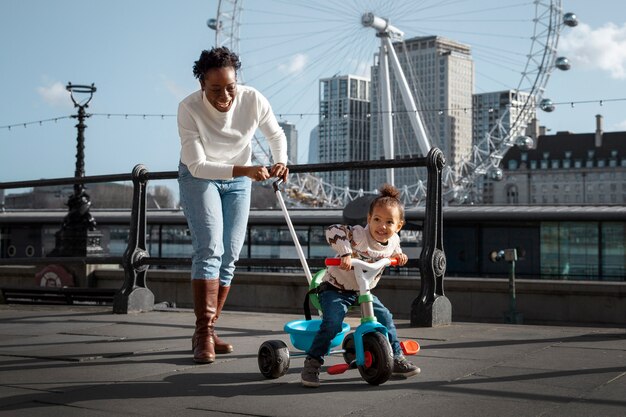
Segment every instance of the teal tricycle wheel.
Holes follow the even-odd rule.
[[[371,362],[363,366],[358,366],[358,369],[363,379],[371,385],[379,385],[385,383],[391,377],[393,369],[393,355],[391,347],[386,337],[381,332],[371,332],[363,335],[363,344],[364,350],[371,358]]]

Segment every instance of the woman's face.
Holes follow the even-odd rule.
[[[227,112],[231,107],[237,91],[236,76],[236,70],[232,67],[225,67],[221,68],[213,68],[207,71],[204,76],[200,81],[202,90],[206,97],[208,102],[217,110],[221,112]]]

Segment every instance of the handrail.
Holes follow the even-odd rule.
[[[146,232],[147,184],[150,180],[174,179],[178,177],[178,171],[149,172],[143,164],[135,165],[131,174],[120,174],[33,180],[0,183],[0,189],[124,181],[133,181],[133,193],[129,239],[125,253],[120,257],[96,256],[78,257],[16,258],[0,261],[2,265],[46,264],[53,263],[108,264],[122,264],[125,272],[124,283],[116,294],[113,305],[113,313],[124,313],[151,310],[154,305],[154,296],[147,286],[147,272],[150,265],[191,265],[191,258],[151,257],[147,250]],[[411,308],[411,324],[417,326],[429,326],[451,323],[451,306],[444,294],[443,281],[446,263],[442,235],[442,171],[445,161],[442,151],[434,147],[426,157],[417,157],[397,159],[294,165],[289,166],[291,174],[301,173],[412,167],[426,167],[428,174],[422,245],[422,251],[419,259],[410,261],[408,265],[420,267],[421,289]],[[237,266],[255,266],[263,264],[280,267],[300,267],[298,259],[239,259]],[[323,259],[312,259],[309,264],[314,267],[323,267]]]
[[[321,172],[340,171],[346,170],[394,168],[411,167],[419,166],[422,167],[426,166],[426,158],[406,158],[390,160],[362,161],[335,163],[307,164],[293,165],[289,166],[290,173]],[[112,174],[77,177],[66,177],[50,179],[43,179],[7,182],[0,182],[0,189],[11,189],[52,186],[126,181],[133,181],[133,173],[123,173],[119,174]],[[140,174],[142,181],[155,180],[176,179],[178,176],[178,171],[172,171],[150,172],[146,170]]]
[[[449,300],[444,295],[443,281],[446,263],[443,247],[442,222],[442,171],[445,161],[443,154],[438,148],[433,148],[425,158],[407,158],[403,159],[298,165],[290,166],[290,173],[334,171],[365,169],[379,169],[403,167],[426,167],[428,172],[427,190],[422,250],[419,261],[421,281],[421,292],[412,305],[411,324],[417,326],[431,326],[451,323],[451,308]],[[124,255],[125,282],[114,299],[114,313],[125,313],[149,309],[154,297],[146,286],[148,265],[168,264],[182,260],[174,258],[151,258],[146,249],[146,193],[148,179],[171,179],[175,172],[150,173],[143,165],[137,165],[132,173],[134,186],[130,236],[128,246]]]

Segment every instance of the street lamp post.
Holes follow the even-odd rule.
[[[96,222],[89,211],[91,204],[90,197],[85,191],[85,186],[81,183],[75,183],[73,193],[67,201],[68,213],[64,219],[61,229],[56,234],[56,246],[49,256],[88,256],[102,254],[101,240],[102,234],[96,229]],[[77,130],[77,146],[75,174],[75,178],[81,178],[85,176],[84,152],[85,146],[84,130],[87,126],[84,122],[90,115],[85,110],[91,100],[96,89],[93,83],[89,85],[74,85],[70,82],[66,87],[70,94],[74,107],[78,108],[78,114],[71,116],[78,119]],[[87,100],[79,101],[75,100],[74,93],[88,94]]]

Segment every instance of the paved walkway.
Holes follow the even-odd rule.
[[[399,337],[419,340],[423,350],[412,359],[421,367],[423,373],[407,380],[393,379],[378,387],[367,384],[355,370],[339,375],[322,374],[322,385],[319,389],[301,388],[299,376],[303,361],[301,357],[292,358],[288,374],[274,381],[263,378],[257,367],[257,351],[262,342],[272,339],[288,340],[282,329],[284,323],[300,316],[225,311],[220,319],[220,336],[235,344],[236,352],[221,356],[212,365],[194,365],[191,359],[190,342],[194,319],[191,311],[160,311],[130,315],[112,315],[109,307],[30,306],[0,305],[0,415],[21,416],[246,416],[456,416],[626,416],[626,329],[618,328],[564,327],[496,324],[457,323],[441,328],[410,328],[406,321],[398,321]],[[341,357],[331,357],[326,364],[342,363]]]

